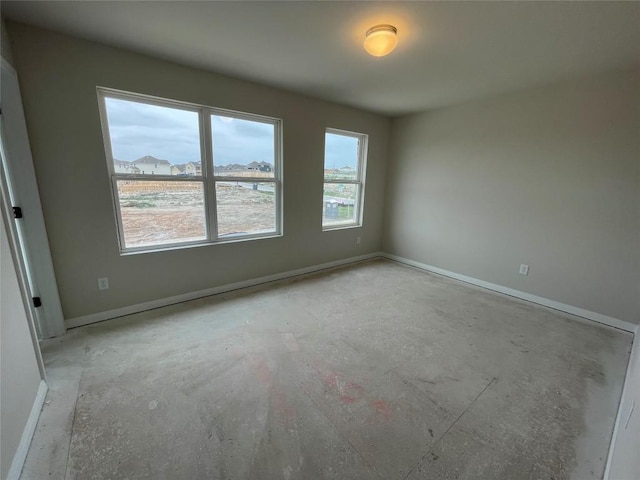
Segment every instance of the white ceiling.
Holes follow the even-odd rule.
[[[238,2],[100,2],[92,1],[24,2],[2,1],[2,14],[7,18],[65,32],[79,37],[144,53],[179,63],[202,68],[389,115],[399,115],[463,102],[470,99],[588,75],[605,70],[640,65],[640,2]],[[388,57],[376,58],[367,55],[362,47],[365,30],[378,23],[390,23],[398,27],[399,45]]]

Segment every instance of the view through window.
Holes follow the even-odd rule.
[[[234,112],[221,112],[212,108],[185,104],[99,89],[100,102],[108,163],[112,180],[120,240],[121,250],[136,250],[171,245],[213,242],[238,238],[250,238],[279,234],[280,176],[279,120]]]
[[[323,197],[323,228],[327,229],[351,226],[361,225],[361,218],[364,164],[366,159],[367,135],[342,131],[334,129],[327,129],[325,136],[324,182]]]
[[[216,196],[218,229],[219,236],[250,233],[273,232],[276,224],[276,210],[275,143],[275,125],[212,114],[211,121]]]

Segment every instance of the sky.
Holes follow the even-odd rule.
[[[274,164],[274,126],[270,124],[214,115],[211,124],[212,132],[214,165],[227,165],[231,163],[247,164],[254,161]]]
[[[181,164],[201,160],[199,133],[198,114],[194,112],[112,98],[105,98],[113,157],[118,160],[132,161],[147,155],[166,160],[173,164]],[[246,164],[254,161],[274,164],[274,128],[272,124],[214,115],[211,122],[214,160],[214,165],[227,165],[233,163]],[[357,160],[357,142],[356,138],[330,134],[326,134],[325,168],[337,168],[348,166],[355,168]]]
[[[106,98],[106,104],[113,159],[132,161],[144,156],[148,155],[167,160],[173,164],[186,163],[192,161],[199,161],[201,157],[200,150],[198,113],[194,112],[145,104],[110,98]]]
[[[325,169],[331,169],[340,168],[347,166],[355,169],[357,164],[358,154],[358,139],[354,137],[326,133],[325,138]]]

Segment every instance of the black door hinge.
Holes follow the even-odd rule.
[[[19,219],[19,218],[23,218],[23,215],[21,207],[17,207],[15,206],[13,207],[12,207],[14,218]]]
[[[34,307],[37,308],[42,306],[41,298],[39,297],[34,297],[32,298]]]

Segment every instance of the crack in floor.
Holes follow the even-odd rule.
[[[407,480],[408,477],[418,468],[423,464],[427,457],[456,424],[464,415],[478,400],[498,379],[497,377],[493,377],[491,380],[483,389],[462,412],[458,416],[447,429],[425,453],[421,458],[419,462],[407,473],[403,480]]]

